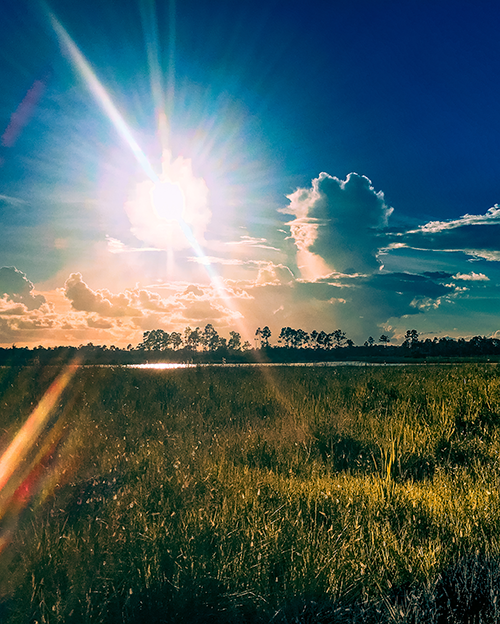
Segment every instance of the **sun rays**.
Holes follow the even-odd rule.
[[[166,252],[167,264],[167,276],[172,275],[176,252],[182,249],[192,249],[195,257],[204,268],[211,285],[224,305],[232,312],[239,330],[247,338],[250,332],[243,324],[243,316],[235,307],[234,301],[220,276],[203,250],[205,242],[204,235],[212,216],[208,202],[209,191],[204,179],[194,175],[190,158],[179,156],[173,158],[170,148],[169,136],[170,132],[167,111],[173,108],[175,68],[175,4],[170,4],[169,64],[166,97],[162,82],[162,70],[159,58],[157,24],[151,3],[145,3],[140,6],[145,37],[151,88],[151,96],[157,115],[157,133],[162,149],[162,172],[157,173],[150,160],[133,135],[131,128],[92,68],[90,64],[59,20],[51,11],[47,10],[52,25],[73,66],[83,79],[97,102],[135,157],[147,179],[136,184],[135,194],[124,206],[131,225],[131,233],[148,246]]]

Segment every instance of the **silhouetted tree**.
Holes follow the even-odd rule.
[[[261,348],[270,346],[269,345],[269,340],[271,336],[271,332],[268,326],[265,326],[261,331],[260,337],[261,343]]]
[[[290,327],[285,327],[281,329],[280,334],[278,338],[278,342],[282,344],[288,348],[291,348],[293,344],[295,334],[295,330]]]
[[[242,349],[241,339],[241,335],[237,332],[233,331],[230,331],[230,338],[227,344],[228,348],[232,350],[239,351]]]
[[[183,343],[181,334],[178,332],[171,332],[169,340],[169,344],[171,344],[173,349],[175,350],[179,349],[182,345]]]
[[[209,351],[216,351],[220,347],[225,346],[225,340],[223,341],[220,337],[218,333],[215,329],[212,324],[207,324],[204,329],[201,336],[201,341],[205,349]]]
[[[334,338],[333,333],[325,333],[325,335],[323,341],[323,345],[325,349],[329,350],[333,348],[334,344]]]
[[[418,338],[419,334],[418,334],[417,330],[413,329],[411,330],[407,330],[405,335],[405,339],[403,343],[402,344],[403,347],[407,348],[411,348],[415,347],[418,343],[419,342]]]
[[[316,341],[319,348],[328,348],[327,344],[328,342],[328,335],[326,332],[322,331],[317,335]]]
[[[370,335],[366,341],[365,340],[364,346],[367,347],[373,347],[375,343],[375,341],[373,337],[371,336]]]
[[[193,330],[188,326],[184,331],[184,344],[186,348],[196,351],[201,343],[202,339],[200,332],[200,328],[198,327]]]
[[[307,344],[309,339],[309,335],[302,329],[293,330],[294,334],[292,340],[292,346],[296,348],[301,348]]]
[[[385,347],[390,341],[390,339],[387,335],[383,334],[382,334],[379,339],[379,342],[383,343]]]
[[[332,336],[333,342],[336,348],[339,348],[344,346],[347,340],[346,334],[342,330],[338,329],[332,333]]]
[[[143,340],[138,346],[139,349],[143,349],[147,351],[157,351],[167,349],[171,338],[168,333],[160,329],[155,329],[143,333]]]

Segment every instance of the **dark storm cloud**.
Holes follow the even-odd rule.
[[[361,298],[373,299],[375,292],[381,293],[384,300],[389,301],[394,295],[398,301],[396,315],[411,313],[411,302],[419,298],[434,299],[450,294],[454,290],[452,285],[447,286],[439,283],[429,276],[406,273],[378,273],[372,275],[349,280],[341,279],[333,281],[328,278],[314,282],[304,282],[301,287],[312,297],[327,300],[333,297],[341,297],[349,301],[356,292],[356,300]]]
[[[408,273],[380,273],[361,280],[367,286],[388,293],[404,293],[416,297],[436,298],[450,293],[450,288],[439,283],[432,278],[425,275],[412,274]]]
[[[310,306],[314,300],[331,306],[331,316],[337,326],[341,327],[358,343],[377,331],[390,332],[387,327],[388,319],[425,313],[426,310],[438,308],[444,300],[454,297],[458,291],[452,282],[447,285],[438,282],[444,276],[438,271],[437,280],[429,276],[406,273],[379,273],[367,276],[347,279],[345,277],[333,280],[326,278],[312,282],[295,282],[296,301],[308,301]]]
[[[33,295],[34,285],[23,272],[14,267],[2,267],[0,270],[0,297],[7,295],[8,299],[16,303],[21,303],[25,305],[28,310],[32,310],[37,309],[46,302],[45,298],[41,295]]]
[[[432,279],[436,281],[447,280],[451,278],[452,274],[448,272],[444,271],[423,271],[422,275],[430,279]]]

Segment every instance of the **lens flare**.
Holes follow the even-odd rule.
[[[1,524],[0,535],[0,553],[9,543],[21,512],[50,476],[46,470],[53,460],[54,452],[62,436],[62,418],[51,424],[54,413],[59,405],[59,399],[79,367],[78,362],[67,366],[59,375],[51,385],[3,454],[0,459],[0,520]]]
[[[239,330],[245,337],[249,336],[248,328],[243,325],[243,315],[235,308],[234,303],[221,279],[205,254],[195,233],[199,234],[197,224],[199,220],[195,217],[190,219],[189,210],[190,205],[189,186],[183,185],[169,176],[165,176],[165,153],[170,158],[168,147],[168,122],[163,103],[163,91],[161,87],[161,69],[158,59],[158,52],[156,22],[151,12],[143,12],[144,27],[153,31],[147,47],[149,68],[151,73],[152,93],[156,105],[161,107],[158,111],[158,130],[163,149],[163,175],[158,175],[135,139],[128,125],[94,72],[92,68],[66,30],[54,14],[47,10],[48,15],[61,44],[68,54],[74,66],[86,82],[92,94],[129,147],[149,179],[153,184],[149,202],[158,216],[166,223],[171,222],[175,223],[205,270],[212,286],[221,300],[232,313]],[[174,62],[175,32],[171,32],[169,57],[168,88],[167,94],[170,110],[173,104],[174,82]],[[174,3],[170,3],[170,28],[175,30],[175,18]],[[166,236],[167,241],[173,238],[171,233]],[[172,250],[167,246],[165,250],[172,255]],[[177,159],[172,165],[176,164],[181,159]]]

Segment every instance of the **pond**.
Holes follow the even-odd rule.
[[[380,362],[349,361],[332,361],[330,362],[269,363],[258,363],[254,362],[250,363],[229,363],[225,362],[219,363],[147,363],[123,365],[123,368],[132,368],[162,370],[203,367],[217,367],[230,368],[253,367],[338,367],[353,366],[357,367],[376,366],[399,366],[416,365],[413,363],[408,363],[394,362],[390,363]]]

